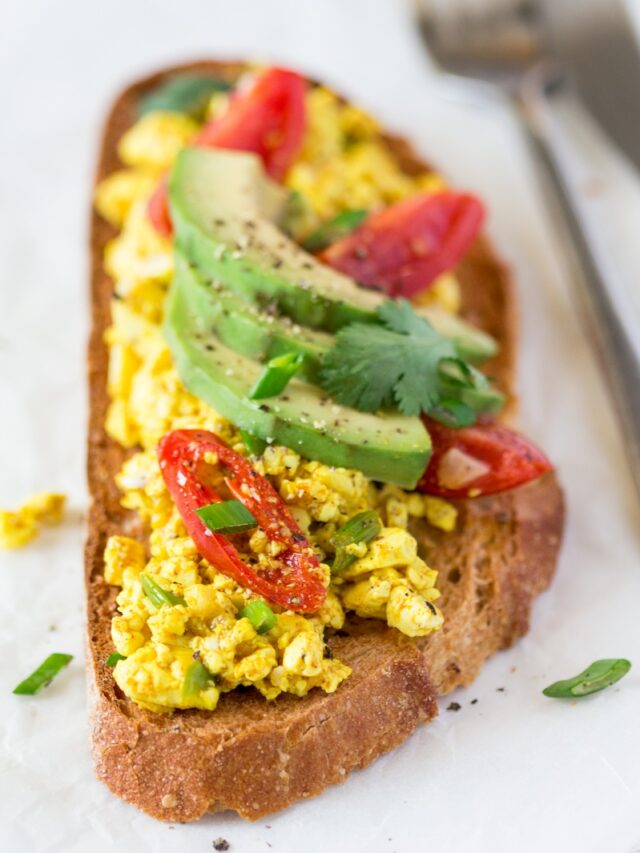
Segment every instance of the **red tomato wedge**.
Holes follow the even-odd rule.
[[[246,459],[233,451],[216,435],[207,431],[186,429],[171,432],[164,436],[157,447],[160,466],[166,484],[176,504],[189,534],[203,557],[220,571],[269,601],[295,611],[304,613],[317,611],[327,596],[318,559],[285,504],[269,482],[255,471]],[[212,485],[212,467],[222,473],[227,489],[251,512],[270,541],[278,543],[282,548],[274,568],[256,570],[241,559],[234,545],[227,536],[211,531],[196,513],[196,509],[224,500]],[[204,456],[214,453],[218,462],[214,466]]]
[[[478,234],[485,217],[485,207],[474,195],[447,190],[441,192],[413,196],[367,217],[362,224],[350,234],[322,251],[318,256],[323,262],[353,278],[362,285],[380,288],[392,297],[412,297],[429,287],[440,274],[451,269],[459,262]]]
[[[199,147],[228,149],[253,152],[260,156],[268,174],[276,180],[283,178],[301,146],[306,125],[305,100],[307,84],[304,78],[292,71],[280,68],[271,68],[258,76],[248,88],[236,92],[232,97],[228,108],[221,117],[205,124],[191,144]],[[148,212],[152,223],[159,233],[168,236],[172,233],[165,177],[158,186],[149,203]]]
[[[433,454],[424,475],[417,488],[421,492],[451,498],[462,498],[493,494],[519,486],[538,478],[552,469],[550,461],[530,440],[508,428],[491,422],[460,429],[455,429],[445,426],[430,418],[423,417],[433,443]]]

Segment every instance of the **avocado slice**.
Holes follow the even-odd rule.
[[[247,395],[263,369],[260,364],[232,350],[213,336],[197,305],[189,301],[189,295],[178,275],[172,283],[167,299],[164,329],[178,372],[187,388],[239,427],[264,440],[283,444],[310,458],[331,465],[358,469],[372,479],[395,484],[408,489],[413,489],[424,472],[431,453],[430,438],[420,419],[394,414],[373,414],[363,413],[337,404],[317,387],[294,378],[281,395],[268,400],[250,401]]]
[[[179,250],[175,258],[175,275],[187,301],[192,308],[205,339],[209,336],[217,337],[230,349],[251,359],[263,362],[282,354],[294,352],[303,355],[303,361],[298,376],[318,385],[324,356],[335,343],[335,337],[322,331],[302,327],[292,322],[289,318],[262,312],[254,306],[244,302],[221,285],[210,282],[194,269]],[[468,402],[477,412],[494,411],[503,403],[503,396],[490,389],[478,389],[467,392]]]
[[[248,153],[209,149],[186,148],[179,154],[169,180],[169,196],[177,246],[207,277],[222,284],[244,300],[262,309],[276,308],[300,325],[333,332],[350,322],[379,323],[375,310],[387,297],[381,292],[360,287],[350,278],[319,262],[280,231],[276,224],[286,211],[288,193],[266,176],[257,157]],[[497,342],[490,336],[439,308],[419,308],[416,312],[428,318],[441,333],[454,338],[462,356],[477,363],[497,353]]]
[[[297,325],[288,317],[259,310],[256,306],[244,301],[221,285],[206,279],[192,267],[179,249],[175,254],[175,277],[197,316],[204,335],[209,334],[219,338],[229,348],[251,359],[262,362],[285,353],[294,352],[302,354],[304,358],[298,376],[316,383],[324,354],[336,341],[329,333]]]

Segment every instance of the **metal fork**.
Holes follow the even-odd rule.
[[[472,95],[496,93],[496,86],[511,98],[522,120],[522,126],[537,163],[544,174],[545,184],[551,192],[552,211],[565,233],[577,293],[591,339],[595,341],[600,364],[619,420],[630,471],[640,498],[640,358],[617,310],[601,265],[588,240],[552,139],[547,131],[546,118],[554,97],[561,91],[575,96],[567,75],[552,56],[551,44],[540,8],[531,0],[494,0],[488,13],[486,0],[479,4],[468,0],[452,5],[451,0],[416,0],[417,19],[430,55],[449,74],[459,78],[459,83],[473,89]]]

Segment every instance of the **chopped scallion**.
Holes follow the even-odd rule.
[[[180,605],[186,605],[186,601],[181,597],[166,589],[161,586],[151,577],[143,574],[141,577],[141,581],[144,594],[149,598],[157,609],[165,605],[171,606]]]
[[[105,659],[105,664],[110,667],[114,667],[119,661],[127,659],[126,657],[117,652],[113,652]]]
[[[248,603],[238,614],[239,618],[247,618],[251,623],[258,634],[266,633],[275,627],[277,619],[275,614],[266,602],[262,600],[255,600]]]
[[[257,456],[262,454],[266,448],[267,444],[264,440],[244,430],[240,430],[240,436],[249,454],[253,456]]]
[[[554,698],[579,698],[602,690],[618,681],[628,673],[631,667],[630,661],[625,659],[602,659],[596,661],[575,677],[553,683],[542,691],[544,695]]]
[[[381,531],[381,523],[376,513],[370,510],[358,513],[354,516],[342,527],[335,533],[332,539],[332,543],[335,548],[335,557],[331,569],[332,573],[340,573],[350,566],[358,557],[347,552],[348,545],[370,542]]]
[[[202,690],[207,689],[215,683],[215,677],[204,665],[201,661],[197,660],[187,669],[182,689],[183,697],[191,696],[198,693]]]
[[[17,695],[34,695],[50,683],[55,676],[73,659],[73,655],[62,653],[53,653],[47,657],[43,663],[30,675],[16,686],[12,693]]]
[[[271,359],[249,392],[249,399],[262,399],[276,396],[284,390],[291,379],[301,366],[304,359],[303,353],[289,352]]]
[[[256,527],[258,523],[252,513],[239,500],[229,500],[215,503],[197,509],[196,513],[208,528],[216,533],[229,534],[244,532]]]
[[[358,227],[368,214],[368,210],[358,209],[344,211],[322,224],[306,237],[302,244],[303,248],[310,252],[318,252],[346,236]]]

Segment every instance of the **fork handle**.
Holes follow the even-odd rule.
[[[546,174],[549,186],[556,198],[558,210],[569,238],[577,291],[590,332],[595,342],[605,382],[618,416],[630,472],[640,498],[640,361],[612,299],[602,267],[591,248],[575,204],[571,189],[545,124],[544,113],[547,98],[546,89],[553,81],[539,69],[527,80],[518,97],[518,104],[524,119],[524,127],[537,161]]]

